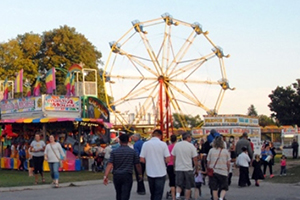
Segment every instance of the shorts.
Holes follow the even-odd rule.
[[[169,187],[175,187],[175,178],[176,176],[174,171],[174,167],[173,165],[169,165],[168,167],[167,165],[167,172],[169,180]]]
[[[34,167],[33,160],[34,159],[30,159],[29,162],[29,167],[32,168]]]
[[[177,171],[175,172],[176,176],[176,186],[179,186],[177,187],[188,189],[188,190],[194,187],[195,187],[195,182],[194,175],[193,171]]]
[[[211,190],[223,190],[227,191],[228,189],[228,177],[226,176],[215,173],[214,173],[212,177],[209,177],[209,186]]]
[[[200,182],[195,182],[195,188],[200,189],[202,185],[202,183]]]

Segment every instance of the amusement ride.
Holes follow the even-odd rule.
[[[220,107],[226,90],[234,90],[234,88],[230,88],[226,73],[223,57],[228,59],[229,55],[225,55],[221,47],[217,46],[208,36],[208,32],[203,30],[201,25],[197,22],[193,23],[186,22],[173,18],[170,14],[166,13],[159,18],[141,22],[137,20],[132,21],[132,27],[122,36],[117,40],[109,43],[111,48],[108,59],[104,67],[104,71],[102,79],[105,86],[106,102],[111,114],[111,123],[120,124],[127,130],[132,130],[131,127],[138,126],[145,126],[162,129],[165,137],[169,137],[172,126],[172,114],[178,114],[181,124],[185,124],[184,113],[200,114],[203,110],[209,115],[216,115]]]

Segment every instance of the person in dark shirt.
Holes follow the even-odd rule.
[[[296,159],[298,156],[298,152],[299,144],[298,143],[294,138],[292,143],[293,155],[293,159]]]
[[[139,163],[141,164],[142,174],[142,181],[138,181],[139,177],[138,176],[139,174],[136,167],[133,169],[135,169],[135,173],[137,182],[137,193],[140,195],[145,195],[145,188],[143,180],[145,171],[145,163]],[[137,133],[132,136],[132,140],[135,142],[133,148],[134,146],[134,149],[138,154],[140,156],[141,151],[144,141],[141,140],[141,138],[140,134]]]
[[[136,151],[132,149],[128,146],[129,136],[123,133],[119,138],[120,142],[120,147],[112,151],[108,164],[105,171],[103,182],[106,186],[108,183],[108,176],[109,172],[113,169],[113,181],[116,192],[116,200],[130,200],[130,194],[133,182],[132,174],[134,166],[136,166],[140,178],[138,181],[142,181],[141,172],[141,166],[139,161],[139,157]]]

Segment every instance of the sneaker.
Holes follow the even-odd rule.
[[[270,178],[273,178],[275,176],[272,174],[271,173]]]
[[[286,174],[282,174],[285,176],[286,176]]]
[[[257,183],[255,183],[255,186],[259,187],[259,184]]]

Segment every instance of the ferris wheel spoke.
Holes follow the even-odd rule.
[[[171,70],[170,74],[172,74],[174,70],[175,70],[178,65],[188,51],[188,50],[191,46],[195,39],[197,35],[197,34],[194,33],[194,31],[192,31],[188,38],[184,43],[176,55],[173,59],[170,65],[169,67],[168,65],[167,72],[170,70]],[[167,74],[169,74],[168,72]]]
[[[216,85],[220,85],[220,82],[216,81],[211,81],[205,80],[207,81],[197,80],[193,80],[187,79],[189,80],[185,79],[170,79],[171,82],[187,83],[194,84],[201,84]]]
[[[147,85],[146,85],[143,87],[137,89],[137,84],[134,88],[134,89],[131,89],[131,91],[127,93],[128,94],[123,97],[122,97],[118,100],[114,102],[113,101],[113,105],[118,105],[120,102],[125,101],[129,101],[131,99],[135,98],[140,95],[153,88],[153,87],[156,88],[158,84],[157,85],[157,81],[153,81],[155,82],[152,82]],[[135,88],[137,90],[134,90]]]
[[[147,32],[142,30],[142,23],[136,20],[137,21],[132,22],[135,29],[139,34],[143,42],[148,54],[149,55],[154,66],[158,74],[163,74],[163,72],[161,68],[160,64],[157,57],[154,52],[153,48],[152,48],[148,39],[146,36],[146,34]]]
[[[135,63],[142,67],[148,71],[152,74],[156,76],[158,76],[158,73],[154,71],[148,66],[135,57],[131,55],[128,54],[126,55],[127,57],[138,70],[138,67],[133,63]],[[141,73],[140,70],[139,72]]]
[[[210,59],[216,56],[215,55],[214,53],[213,53],[211,53],[207,55],[197,59],[193,60],[186,61],[182,61],[182,63],[187,62],[191,62],[186,65],[178,69],[170,74],[170,76],[171,78],[188,71],[194,68],[198,68],[200,67],[206,62]]]
[[[157,80],[157,77],[150,77],[136,76],[132,76],[116,75],[109,75],[110,78],[122,79],[126,79],[139,80]]]
[[[189,95],[185,92],[177,87],[171,83],[167,83],[179,93],[186,98],[192,102],[196,103],[194,104],[202,108],[207,111],[210,110],[207,107],[202,104],[199,100],[194,98],[194,97]]]
[[[166,22],[165,24],[165,28],[163,41],[158,52],[157,57],[159,57],[162,50],[162,59],[161,63],[163,70],[167,65],[168,67],[168,60],[169,56],[168,55],[169,49],[168,47],[170,35],[171,30],[171,26],[168,26]]]

